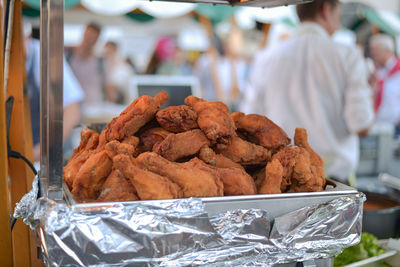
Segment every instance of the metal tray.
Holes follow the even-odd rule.
[[[399,191],[400,191],[400,178],[395,177],[395,176],[390,175],[386,173],[381,173],[378,178],[384,184],[390,187]]]
[[[201,198],[209,215],[211,216],[231,210],[244,209],[262,209],[268,211],[268,219],[273,219],[277,217],[304,207],[325,203],[343,196],[349,196],[358,194],[357,190],[344,184],[328,180],[330,185],[328,185],[324,191],[318,192],[285,193],[277,194],[265,194],[249,195],[235,196],[213,197],[207,197]],[[72,205],[77,208],[98,208],[102,209],[113,205],[117,203],[121,204],[140,203],[148,203],[153,200],[142,201],[114,202],[77,203],[76,203],[67,186],[63,184],[64,198],[67,204]]]

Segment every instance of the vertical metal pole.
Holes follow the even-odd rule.
[[[64,4],[64,0],[48,0],[48,47],[48,78],[49,82],[48,87],[48,104],[49,102],[48,111],[49,124],[48,133],[48,159],[49,163],[48,167],[49,175],[49,184],[48,197],[54,200],[62,200],[62,179],[63,157],[63,61],[64,39],[63,28]]]
[[[48,94],[48,30],[48,10],[47,8],[48,0],[41,0],[40,13],[40,76],[40,143],[40,149],[41,153],[40,158],[40,172],[39,174],[41,181],[42,196],[43,195],[47,196],[48,183],[48,179],[49,175],[48,168],[49,163],[48,160]]]

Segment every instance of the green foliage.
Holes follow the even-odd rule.
[[[383,248],[376,244],[377,238],[373,235],[369,233],[362,233],[360,243],[354,246],[346,248],[342,253],[335,258],[334,263],[335,267],[349,264],[365,259],[383,254],[386,252]]]

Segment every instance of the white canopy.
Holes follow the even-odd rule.
[[[345,3],[348,2],[353,2],[362,3],[374,8],[378,10],[389,10],[398,13],[400,13],[400,1],[398,0],[342,0],[341,2]]]

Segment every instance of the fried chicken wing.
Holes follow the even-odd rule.
[[[276,194],[281,193],[281,186],[283,175],[283,168],[278,159],[274,159],[266,165],[266,167],[264,170],[264,179],[261,181],[260,186],[258,192],[260,194]]]
[[[126,155],[121,154],[113,158],[114,166],[126,177],[128,177],[136,189],[138,195],[141,200],[152,200],[165,199],[182,198],[182,191],[179,186],[169,179],[163,176],[157,174],[140,168],[134,165],[133,159]]]
[[[73,150],[73,153],[69,160],[73,160],[76,156],[77,157],[82,153],[87,150],[92,150],[96,148],[99,142],[99,135],[94,131],[88,128],[83,128],[80,134],[81,138],[81,140],[79,146]]]
[[[322,159],[311,147],[308,142],[308,138],[307,131],[303,128],[296,128],[295,132],[294,141],[295,145],[301,147],[302,147],[307,150],[310,156],[310,159],[311,163],[316,170],[315,170],[317,175],[321,177],[325,177],[324,168],[323,170],[324,163]]]
[[[237,136],[231,138],[230,144],[225,146],[221,147],[217,145],[215,151],[219,153],[232,160],[233,162],[241,164],[242,166],[246,166],[265,165],[271,157],[271,152],[263,147],[249,142],[244,140]]]
[[[166,92],[162,91],[154,97],[146,96],[142,96],[138,98],[129,105],[119,116],[115,118],[106,126],[105,133],[105,137],[107,141],[117,140],[121,140],[128,136],[134,135],[140,128],[153,119],[160,106],[168,100],[168,96]]]
[[[270,150],[277,150],[289,144],[290,140],[285,132],[277,125],[266,117],[261,115],[256,114],[252,114],[246,115],[241,112],[234,112],[231,116],[234,121],[238,131],[240,135],[245,137],[245,139],[251,142],[264,147]]]
[[[325,188],[326,182],[325,175],[323,167],[323,161],[319,155],[311,148],[309,144],[306,130],[302,128],[296,128],[294,140],[296,145],[304,149],[308,152],[309,160],[305,164],[310,165],[306,167],[308,167],[311,173],[310,179],[304,179],[303,175],[295,175],[294,183],[290,188],[289,192],[302,192],[321,191]],[[298,172],[300,173],[305,172],[300,169]]]
[[[132,201],[139,200],[137,193],[135,188],[130,181],[125,178],[120,172],[114,169],[106,179],[102,187],[101,192],[97,200],[103,202],[126,201]]]
[[[272,160],[278,160],[283,168],[283,174],[281,186],[281,190],[282,192],[286,192],[286,191],[291,184],[292,183],[291,178],[293,174],[293,170],[296,163],[296,155],[301,152],[299,152],[299,148],[289,146],[282,149],[278,152],[272,157]]]
[[[278,158],[283,168],[283,177],[281,185],[281,191],[284,192],[288,190],[288,192],[306,192],[319,191],[323,190],[325,185],[325,181],[324,177],[319,176],[318,172],[311,162],[311,158],[309,152],[305,148],[299,147],[293,147],[289,146],[282,149],[277,153],[273,156],[273,160]]]
[[[184,197],[205,197],[222,196],[224,191],[224,187],[220,177],[215,167],[207,165],[202,161],[196,158],[184,163],[179,163],[171,162],[157,154],[152,152],[146,152],[141,154],[136,158],[136,162],[139,167],[169,178],[171,180],[177,184],[182,188]]]
[[[163,141],[170,133],[170,132],[160,127],[155,127],[157,128],[151,128],[143,132],[140,136],[140,142],[141,140],[140,149],[143,153],[144,152],[152,151],[154,145]]]
[[[79,170],[89,157],[92,151],[97,147],[99,140],[99,135],[95,131],[85,128],[81,132],[81,141],[79,147],[75,148],[73,154],[69,160],[67,165],[63,169],[63,176],[64,180],[69,188],[72,189],[72,185],[75,178]]]
[[[228,158],[220,154],[215,153],[210,147],[205,145],[200,149],[199,154],[199,158],[205,162],[206,163],[214,166],[218,168],[238,168],[244,170],[244,168],[239,164],[234,162]]]
[[[198,128],[197,119],[197,114],[191,107],[184,105],[178,106],[171,106],[157,112],[156,117],[159,124],[165,129],[169,131],[177,133],[187,131]]]
[[[253,180],[251,176],[242,169],[238,168],[216,168],[216,169],[220,176],[223,183],[224,189],[224,195],[228,196],[239,195],[251,195],[256,194],[256,187]]]
[[[137,152],[135,148],[130,144],[126,143],[122,143],[116,140],[112,140],[114,141],[108,142],[105,146],[105,150],[109,158],[111,159],[117,155],[119,154],[123,154],[128,155],[133,157],[137,156]]]
[[[152,151],[158,154],[171,161],[175,161],[184,157],[191,156],[199,152],[200,148],[205,145],[209,145],[211,143],[200,129],[197,129],[185,132],[176,134],[171,133],[161,142],[154,145]]]
[[[72,189],[72,194],[76,197],[82,199],[97,199],[102,187],[105,180],[111,172],[112,168],[112,161],[108,156],[106,151],[102,151],[97,153],[93,153],[82,166],[76,176],[73,182]]]
[[[186,104],[194,109],[198,117],[197,122],[200,128],[212,142],[215,142],[223,144],[229,144],[229,138],[235,136],[236,127],[230,115],[230,111],[228,107],[223,103],[218,101],[206,101],[200,98],[193,96],[188,96],[185,100]]]

